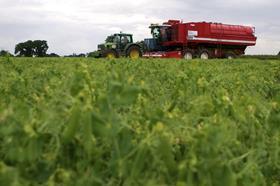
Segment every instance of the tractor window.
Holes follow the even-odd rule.
[[[120,41],[120,35],[119,37],[118,35],[114,37],[114,43],[119,43]]]
[[[126,44],[127,43],[131,43],[132,41],[131,42],[131,37],[130,36],[124,35],[123,37],[122,35],[121,42],[121,43]]]
[[[159,40],[157,41],[164,42],[171,41],[171,32],[170,27],[166,26],[162,26],[158,27],[152,27],[151,33],[152,33],[153,38]]]
[[[151,31],[152,35],[154,39],[159,39],[160,35],[160,28],[158,27],[153,27]]]
[[[172,29],[169,27],[161,27],[160,30],[161,41],[163,42],[172,41]]]
[[[171,41],[172,39],[172,31],[171,27],[169,27],[166,29],[166,33],[167,41]]]
[[[164,27],[163,26],[160,30],[160,33],[162,42],[166,42],[168,40],[167,37],[167,29]]]

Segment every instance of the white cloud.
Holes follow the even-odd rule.
[[[133,33],[136,40],[141,40],[150,34],[148,27],[150,23],[160,23],[168,19],[182,19],[185,21],[211,21],[238,24],[255,25],[259,37],[257,46],[247,49],[248,53],[277,53],[280,49],[280,29],[278,8],[280,5],[280,1],[276,0],[231,0],[227,1],[217,0],[203,0],[199,1],[193,0],[153,0],[155,1],[143,0],[134,1],[128,0],[42,0],[0,0],[0,48],[5,49],[13,50],[16,43],[30,39],[47,39],[50,47],[49,52],[57,52],[60,54],[66,54],[92,51],[96,49],[96,45],[104,40],[107,35],[120,31]]]

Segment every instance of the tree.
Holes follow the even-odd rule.
[[[42,57],[46,56],[46,53],[49,47],[48,46],[47,41],[43,40],[37,40],[33,41],[33,43],[34,55],[37,57]]]
[[[65,57],[86,57],[86,54],[80,53],[82,54],[78,54],[74,53],[73,54],[64,56]]]
[[[94,52],[89,52],[87,55],[87,57],[98,58],[100,57],[100,53],[97,51],[92,51]]]
[[[55,53],[51,53],[46,55],[48,57],[61,57],[57,54]]]
[[[82,54],[78,54],[77,57],[86,57],[86,54],[80,53]]]
[[[280,56],[280,52],[279,50],[278,56]]]
[[[12,57],[13,56],[10,52],[5,50],[1,50],[0,53],[0,57]]]
[[[17,44],[15,48],[15,54],[21,57],[32,57],[34,53],[33,45],[33,41],[29,40],[28,41],[21,43]]]
[[[17,44],[15,47],[15,54],[21,57],[32,57],[34,56],[39,57],[43,57],[45,56],[48,49],[47,41],[43,40],[37,40],[33,41],[29,40],[28,41],[21,43]]]

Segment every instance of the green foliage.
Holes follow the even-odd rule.
[[[78,57],[79,58],[86,57],[86,54],[80,53],[82,54],[78,54],[74,53],[73,54],[64,56],[65,57]]]
[[[47,41],[43,40],[37,40],[33,41],[33,47],[35,56],[39,57],[43,57],[46,56],[46,53],[49,47],[48,46]]]
[[[278,55],[247,55],[241,56],[241,58],[248,59],[253,59],[251,58],[262,60],[279,60],[280,58],[280,53],[279,51]]]
[[[98,51],[94,51],[89,53],[88,52],[87,57],[98,58],[101,56],[100,52]]]
[[[0,57],[13,57],[13,56],[10,52],[5,50],[1,50],[0,53]]]
[[[21,57],[34,57],[32,56],[39,57],[45,57],[46,55],[46,53],[49,47],[48,46],[47,41],[43,40],[33,40],[35,41],[28,40],[28,41],[21,43],[17,44],[15,47],[15,54]]]
[[[51,54],[46,54],[46,57],[60,57],[58,54],[54,53],[49,53]]]
[[[0,58],[0,173],[0,185],[60,186],[115,185],[129,186],[133,185],[208,186],[276,186],[280,184],[280,64],[277,60],[260,61],[253,59],[220,60],[198,61],[143,59],[136,61],[125,59],[112,60],[83,58],[45,59],[19,58]]]

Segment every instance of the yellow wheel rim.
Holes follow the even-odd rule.
[[[141,56],[140,55],[139,51],[135,50],[132,50],[130,53],[130,58],[133,59],[137,59]]]
[[[116,58],[114,54],[112,53],[108,53],[107,56],[108,59],[112,59]]]

